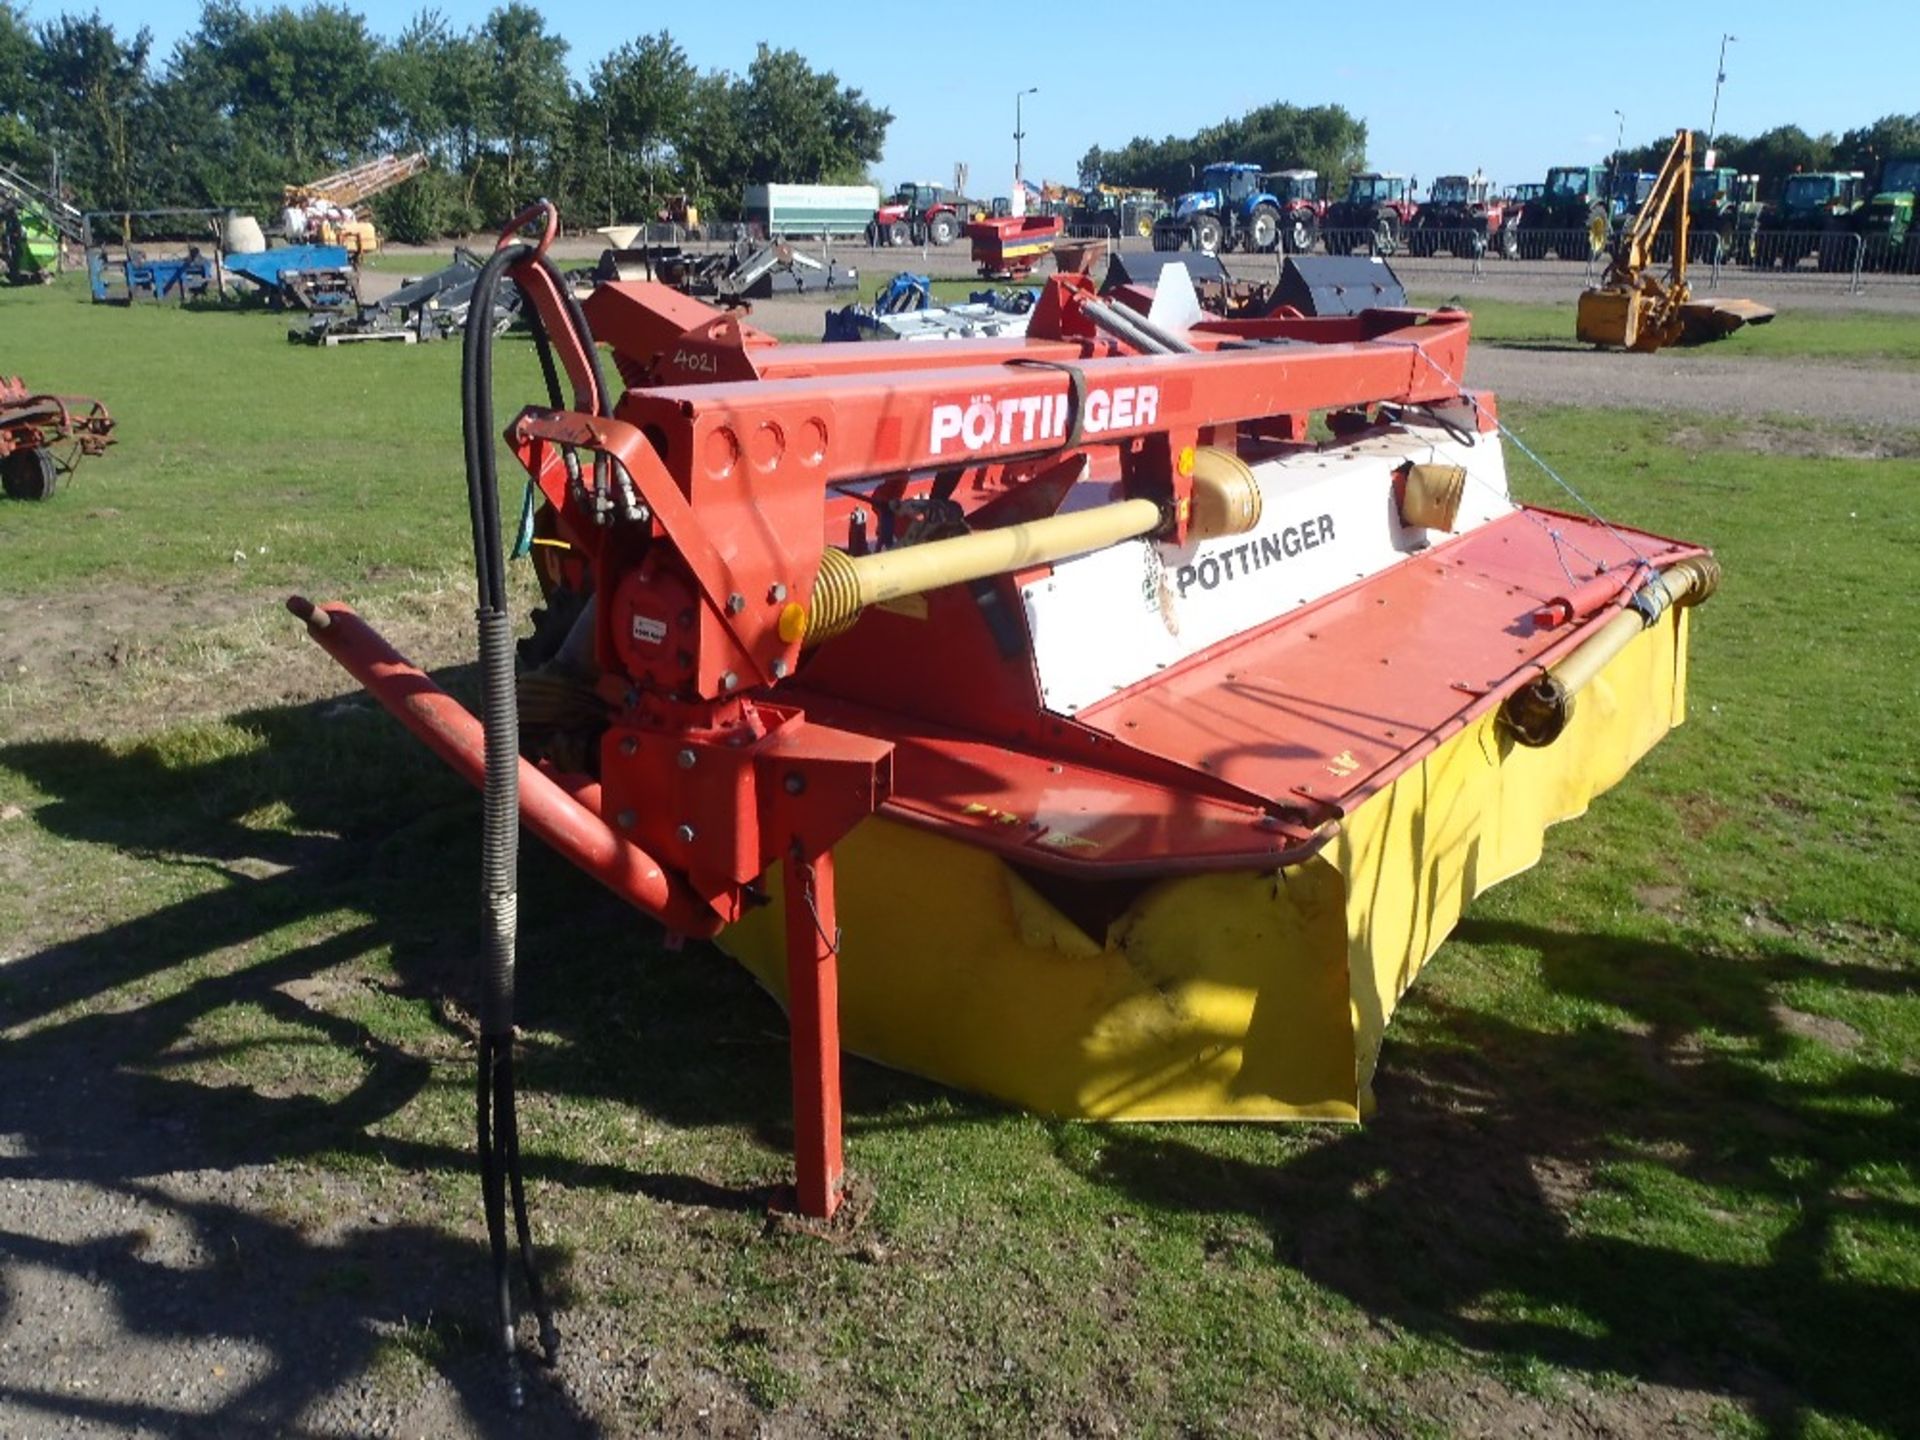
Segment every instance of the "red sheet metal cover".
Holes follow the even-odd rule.
[[[1646,560],[1659,567],[1699,550],[1657,536],[1551,512],[1524,509],[1167,671],[1081,713],[1079,720],[1127,745],[1204,772],[1272,802],[1311,800],[1347,811],[1578,641],[1587,626],[1537,627],[1531,612],[1593,576],[1597,562],[1613,569]]]

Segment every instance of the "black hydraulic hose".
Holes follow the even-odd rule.
[[[501,278],[535,252],[527,243],[511,243],[485,261],[473,285],[464,340],[462,384],[463,437],[474,547],[485,754],[482,870],[483,954],[476,1096],[476,1136],[491,1257],[498,1336],[506,1362],[509,1405],[517,1409],[525,1402],[516,1341],[506,1209],[510,1194],[517,1243],[530,1302],[539,1318],[542,1347],[549,1365],[558,1361],[559,1338],[535,1263],[518,1142],[512,1046],[516,972],[519,732],[515,666],[499,511],[492,383],[494,300]],[[604,409],[607,392],[582,309],[549,261],[539,258],[565,301],[565,314],[592,368],[598,408]],[[561,408],[561,391],[550,343],[535,306],[528,311],[551,405]]]

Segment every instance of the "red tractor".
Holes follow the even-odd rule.
[[[923,182],[908,182],[901,185],[894,196],[877,211],[869,228],[869,242],[874,245],[902,246],[923,243],[944,246],[958,238],[966,217],[950,192],[937,185]]]
[[[1347,198],[1330,205],[1322,221],[1328,254],[1349,254],[1360,248],[1385,257],[1398,253],[1420,208],[1413,198],[1413,188],[1405,177],[1391,174],[1367,173],[1350,176]]]
[[[1494,193],[1490,182],[1479,174],[1442,176],[1432,183],[1427,203],[1419,209],[1408,237],[1408,251],[1415,256],[1431,256],[1443,250],[1463,259],[1483,255],[1491,249],[1507,259],[1517,258],[1519,249],[1517,225],[1520,206]]]

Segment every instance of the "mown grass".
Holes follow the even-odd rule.
[[[694,1426],[696,1402],[845,1433],[1442,1433],[1609,1425],[1809,1436],[1913,1433],[1911,1316],[1920,1297],[1920,797],[1911,644],[1920,574],[1913,464],[1823,457],[1817,428],[1793,454],[1758,450],[1744,422],[1515,406],[1508,420],[1604,512],[1715,545],[1727,568],[1723,593],[1696,614],[1691,719],[1622,785],[1550,839],[1543,864],[1479,901],[1395,1020],[1368,1129],[1072,1125],[1016,1114],[855,1062],[848,1067],[850,1147],[866,1218],[830,1239],[765,1221],[766,1188],[785,1172],[785,1053],[779,1012],[711,952],[676,951],[537,847],[523,861],[524,1118],[537,1225],[558,1263],[569,1325],[623,1377],[608,1427]],[[148,730],[86,714],[0,748],[0,920],[8,1085],[47,1098],[78,1065],[140,1112],[190,1120],[182,1163],[216,1168],[265,1160],[303,1182],[276,1204],[288,1234],[375,1205],[417,1235],[435,1270],[392,1269],[350,1237],[329,1254],[355,1309],[400,1321],[365,1364],[383,1387],[479,1366],[483,1257],[467,1157],[472,1098],[462,1028],[474,938],[475,802],[409,739],[365,704],[224,702],[209,693],[195,721]],[[182,591],[259,582],[349,590],[457,568],[465,541],[452,349],[328,353],[286,346],[266,317],[94,311],[62,292],[0,296],[10,369],[105,396],[125,418],[122,445],[48,506],[0,506],[5,594],[77,593],[106,582]],[[333,1373],[285,1340],[282,1385],[319,1385]],[[9,1114],[30,1147],[55,1143],[30,1105]],[[1514,455],[1515,477],[1532,499],[1568,502]]]
[[[1732,337],[1697,351],[1704,359],[1738,357],[1856,362],[1907,369],[1920,367],[1920,327],[1911,315],[1898,312],[1797,307],[1789,300],[1779,304],[1780,316],[1766,325],[1744,328]],[[1476,341],[1509,347],[1566,346],[1574,343],[1576,301],[1518,302],[1479,297],[1469,291],[1420,295],[1417,304],[1455,303],[1472,311]],[[1696,298],[1709,299],[1742,294],[1737,275],[1729,273],[1718,291],[1696,290]]]
[[[85,461],[59,505],[8,505],[1,528],[0,592],[44,592],[82,574],[90,580],[155,586],[292,585],[303,577],[337,584],[456,553],[465,528],[458,403],[458,345],[348,347],[330,352],[287,342],[287,330],[301,319],[250,306],[182,313],[176,306],[109,307],[88,305],[77,275],[57,285],[0,294],[1,367],[37,388],[95,395],[117,418],[117,444],[102,459]],[[497,364],[502,425],[538,373],[529,344],[504,342]]]

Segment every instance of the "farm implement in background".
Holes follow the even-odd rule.
[[[1023,216],[990,217],[970,222],[965,226],[965,233],[971,243],[971,257],[981,279],[1022,280],[1047,256],[1055,251],[1064,230],[1064,222],[1059,215],[1030,214]]]
[[[52,282],[63,267],[67,246],[78,250],[85,242],[84,217],[79,209],[38,186],[13,167],[0,162],[0,269],[7,283],[16,285]]]
[[[87,266],[91,296],[96,303],[215,301],[234,293],[258,295],[274,306],[311,311],[342,309],[354,300],[354,273],[346,246],[303,243],[267,247],[257,222],[226,209],[162,209],[143,211],[90,213],[86,218]]]
[[[315,243],[343,247],[356,262],[380,249],[380,237],[372,220],[361,211],[369,201],[429,169],[429,159],[423,151],[402,156],[388,154],[302,184],[285,186],[282,229],[288,244]]]
[[[400,287],[377,300],[314,311],[304,324],[289,329],[288,340],[334,348],[345,343],[390,341],[409,344],[439,340],[459,334],[468,321],[472,290],[484,262],[483,257],[460,245],[451,264],[428,275],[408,279]],[[491,325],[496,335],[509,328],[519,312],[517,291],[499,296]]]
[[[112,441],[114,422],[105,405],[90,397],[31,392],[20,378],[0,376],[0,486],[8,497],[21,500],[51,499],[60,478],[73,472],[82,457],[100,455]]]
[[[1719,339],[1744,326],[1764,324],[1775,318],[1775,310],[1746,299],[1694,300],[1686,278],[1690,231],[1690,194],[1692,187],[1692,131],[1681,130],[1675,140],[1647,198],[1615,242],[1601,283],[1582,291],[1577,307],[1576,336],[1583,343],[1643,352]],[[1664,276],[1657,273],[1653,247],[1665,233],[1670,264]],[[1668,233],[1662,227],[1670,208],[1674,217]]]
[[[830,342],[881,340],[932,341],[993,337],[1008,338],[1024,334],[1038,292],[1010,287],[971,292],[966,302],[935,306],[928,276],[901,272],[884,285],[871,303],[857,303],[826,313],[823,340]]]
[[[722,249],[692,250],[676,244],[632,244],[642,227],[608,227],[606,232],[617,244],[604,252],[592,278],[597,282],[612,280],[654,280],[694,297],[714,300],[730,308],[748,307],[755,299],[822,294],[856,288],[859,271],[832,258],[820,259],[780,240],[762,242],[740,239]]]
[[[515,219],[475,283],[481,314],[502,284],[522,288],[550,387],[504,429],[529,482],[544,620],[515,650],[496,466],[490,333],[469,327],[463,395],[480,632],[481,715],[469,713],[344,604],[289,601],[311,637],[484,797],[479,1149],[502,1348],[520,1395],[509,1255],[517,1245],[549,1358],[559,1341],[536,1276],[518,1157],[513,1073],[518,841],[524,828],[678,936],[715,939],[784,1003],[791,1019],[796,1209],[824,1221],[842,1200],[840,1049],[1046,1113],[1100,1119],[1360,1120],[1394,1007],[1476,894],[1538,860],[1548,826],[1577,817],[1683,718],[1689,607],[1713,592],[1719,571],[1704,549],[1582,513],[1531,508],[1511,496],[1495,397],[1463,388],[1470,317],[1455,310],[1211,319],[1182,277],[1100,298],[1083,275],[1049,278],[1025,336],[909,346],[782,345],[742,320],[645,281],[604,283],[577,306],[547,254],[559,217],[545,205]]]

